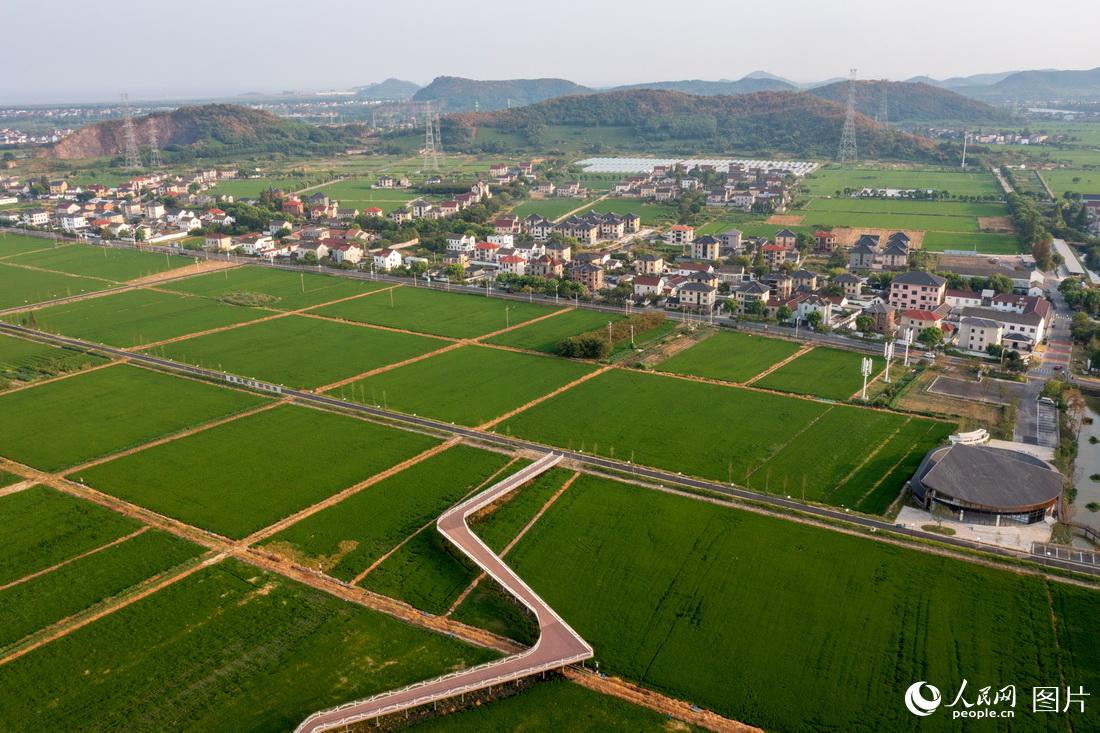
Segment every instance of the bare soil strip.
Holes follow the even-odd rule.
[[[487,430],[500,423],[542,402],[558,395],[613,368],[611,365],[607,365],[588,373],[579,378],[512,410],[477,427],[476,430]]]
[[[115,280],[99,276],[89,275],[80,275],[69,272],[51,269],[33,265],[23,264],[16,262],[4,262],[5,265],[18,268],[68,277],[79,278],[84,278],[92,280],[96,280],[113,285],[122,284],[122,281]]]
[[[803,215],[779,214],[773,214],[765,220],[765,223],[786,226],[797,226],[802,224],[805,218]]]
[[[222,260],[201,260],[193,264],[160,272],[126,281],[129,285],[150,285],[169,280],[174,280],[184,277],[189,277],[206,273],[238,268],[242,265]]]
[[[0,585],[0,591],[3,591],[57,570],[72,563],[93,555],[127,541],[148,531],[150,527],[146,525],[131,533],[111,541],[105,544],[69,558],[54,565],[10,582],[4,585]]]
[[[30,488],[35,485],[36,482],[32,480],[25,480],[0,488],[0,497],[2,497],[20,492]]]
[[[978,224],[980,231],[1007,233],[1016,233],[1014,220],[1009,216],[997,216],[993,217],[977,217]]]
[[[602,676],[568,667],[565,671],[566,678],[584,687],[600,693],[625,700],[632,703],[717,733],[763,733],[762,729],[723,717],[713,712],[645,688],[617,677]]]

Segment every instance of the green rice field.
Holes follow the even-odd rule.
[[[29,269],[10,265],[0,260],[0,308],[12,308],[106,289],[112,285],[104,280]]]
[[[911,729],[914,719],[899,701],[912,681],[927,680],[953,693],[965,677],[973,688],[1014,684],[1024,691],[1058,674],[1058,668],[1075,670],[1074,682],[1097,679],[1097,641],[1086,629],[1100,602],[1097,592],[737,510],[584,475],[557,502],[515,549],[508,562],[595,648],[601,670],[620,675],[752,725],[771,730],[806,730],[808,720],[816,730],[873,731]],[[957,730],[958,723],[943,713],[920,722],[923,730]],[[1025,714],[1016,720],[1022,730],[1048,730],[1045,719]],[[1056,645],[1052,623],[1074,642]],[[1097,717],[1076,718],[1075,728]]]
[[[438,441],[421,434],[401,431],[345,416],[297,406],[285,405],[257,413],[81,471],[83,482],[103,492],[230,538],[241,538],[434,446]]]
[[[447,508],[478,487],[508,462],[508,456],[460,445],[447,449],[373,485],[285,529],[265,542],[264,546],[300,560],[303,564],[321,569],[342,580],[350,581],[403,540],[434,520]]]
[[[5,317],[7,321],[27,324],[43,330],[120,347],[140,346],[207,330],[257,319],[269,314],[262,310],[223,303],[204,298],[191,297],[156,291],[140,289],[47,307],[28,313],[19,313]]]
[[[236,413],[263,403],[262,397],[126,365],[117,365],[0,396],[0,414],[19,414],[20,420],[0,420],[0,455],[43,470],[54,471],[138,445],[201,423]]]
[[[509,301],[473,295],[402,286],[379,294],[319,308],[313,311],[321,315],[454,338],[474,338],[498,331],[553,312],[555,308],[519,301]]]
[[[160,574],[199,555],[200,547],[164,533],[149,531],[16,585],[0,590],[0,649]]]
[[[222,561],[0,668],[0,689],[21,691],[18,695],[0,695],[0,719],[13,729],[155,732],[173,730],[236,731],[290,730],[313,711],[491,660],[495,653],[468,646],[232,560]]]
[[[861,364],[865,354],[826,347],[815,347],[755,382],[754,386],[801,394],[812,395],[829,399],[846,401],[862,388]],[[885,361],[881,358],[874,355],[870,379],[885,367]]]
[[[991,173],[985,170],[980,170],[964,172],[956,169],[931,169],[848,167],[830,165],[820,169],[805,179],[804,185],[811,194],[817,196],[833,196],[837,190],[870,188],[929,189],[948,192],[955,196],[999,195],[1001,191]]]
[[[256,266],[244,266],[166,283],[162,288],[182,293],[218,298],[234,294],[258,294],[268,301],[266,307],[284,310],[294,310],[318,305],[322,303],[376,290],[387,285],[381,283],[303,272],[295,272]]]
[[[38,485],[0,498],[0,513],[5,519],[0,525],[0,539],[5,551],[0,557],[0,585],[5,585],[92,550],[138,529],[140,523],[103,507],[59,492],[42,485]]]
[[[0,232],[0,259],[6,259],[17,254],[52,248],[57,245],[51,238],[18,234],[7,232]]]
[[[793,355],[801,348],[798,343],[738,332],[720,331],[667,359],[656,367],[660,371],[696,376],[738,383],[747,381],[775,364]]]
[[[448,342],[424,336],[361,327],[355,325],[291,315],[285,317],[175,342],[155,349],[155,353],[177,360],[209,367],[248,377],[300,388],[314,388],[426,353],[445,346]]]
[[[586,363],[478,346],[463,346],[358,381],[341,388],[339,392],[345,398],[421,416],[427,416],[459,424],[476,426],[506,413],[571,382],[596,368]]]
[[[512,209],[511,213],[522,219],[530,215],[535,214],[550,219],[556,219],[563,216],[569,212],[582,207],[587,199],[567,198],[548,198],[546,199],[533,199],[525,201]]]
[[[502,423],[496,431],[574,450],[616,458],[714,480],[733,482],[771,493],[797,495],[811,501],[830,503],[836,486],[907,420],[906,416],[779,395],[616,369],[587,381]],[[603,413],[588,409],[592,404],[614,404],[615,420],[607,420]],[[919,449],[923,452],[934,446],[942,436],[933,433]]]
[[[79,244],[70,244],[62,247],[18,255],[4,260],[9,264],[29,266],[80,276],[105,279],[115,282],[123,282],[193,264],[195,260],[189,257]]]
[[[555,353],[556,348],[561,341],[572,336],[606,327],[609,321],[615,322],[622,320],[622,316],[579,308],[575,308],[526,326],[508,331],[486,340],[486,343],[501,345],[549,353]]]

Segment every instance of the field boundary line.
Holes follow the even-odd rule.
[[[457,338],[393,327],[336,317],[306,311],[294,314],[300,316],[365,328],[430,338],[458,343],[466,342],[466,339]]]
[[[57,275],[95,280],[113,285],[125,285],[126,281],[115,280],[99,276],[78,274],[57,270],[5,260],[3,264],[10,266],[33,271]],[[29,253],[20,253],[24,255]]]
[[[235,544],[243,547],[247,547],[267,538],[322,510],[335,505],[355,494],[405,470],[454,446],[462,440],[461,436],[455,436],[344,489],[337,492],[314,504],[304,508],[280,520],[245,537]]]
[[[305,315],[305,311],[313,308],[331,305],[399,287],[399,285],[395,285],[388,288],[361,293],[298,309],[283,311],[268,308],[256,309],[269,312],[272,314],[254,319],[203,330],[130,348],[139,351],[226,331],[232,330],[273,320],[299,315]],[[164,292],[176,295],[188,295],[166,290]],[[143,288],[150,290],[157,290],[154,288]],[[216,297],[209,300],[217,301]],[[195,297],[192,293],[191,297]]]
[[[20,252],[16,252],[6,255],[0,256],[0,262],[23,255],[33,254],[73,246],[77,242],[67,242],[59,246],[48,247]],[[2,241],[4,237],[0,237],[0,241]]]
[[[614,697],[716,733],[765,733],[762,729],[730,719],[682,700],[645,688],[616,676],[598,675],[592,672],[579,670],[574,667],[564,669],[564,677],[571,682],[603,695]]]
[[[745,482],[745,486],[748,487],[748,479],[763,467],[769,464],[796,439],[811,428],[826,415],[832,411],[834,406],[830,405],[810,421],[802,428],[791,435],[789,439],[781,445],[769,456],[756,467],[746,474]],[[768,490],[764,493],[770,493]]]
[[[148,525],[144,525],[135,531],[62,561],[51,566],[22,577],[0,586],[0,592],[53,572],[72,563],[91,556],[141,535],[152,528]]]
[[[0,658],[0,667],[33,651],[68,635],[104,617],[108,616],[192,575],[200,570],[218,563],[228,556],[224,553],[219,553],[210,557],[158,574],[122,592],[121,598],[117,595],[91,607],[76,615],[60,621],[37,632],[31,636],[31,642]]]
[[[492,419],[476,427],[475,430],[483,431],[488,430],[514,416],[562,393],[609,370],[615,368],[611,365],[606,365],[589,372],[574,380],[532,400],[502,415]]]
[[[415,537],[435,524],[436,519],[434,518],[415,530],[353,578],[350,585],[357,585],[375,569]],[[481,482],[458,500],[463,501],[479,491],[492,481],[518,459],[514,457]]]
[[[375,368],[359,374],[348,377],[327,385],[316,387],[313,391],[320,393],[327,392],[367,378],[423,360],[464,346],[463,342],[454,342],[439,348],[401,361]]]
[[[520,323],[503,328],[477,337],[471,340],[477,342],[519,329],[564,313],[574,308],[565,307]]]
[[[833,487],[834,491],[838,490],[844,486],[853,476],[876,456],[895,437],[900,433],[902,429],[912,421],[911,417],[901,424],[882,441],[870,452],[847,474]]]
[[[106,361],[105,363],[74,370],[50,377],[20,384],[14,387],[4,390],[0,390],[0,396],[12,394],[29,389],[64,380],[79,375],[96,371],[121,364],[127,363],[130,360],[126,358],[114,358]]]
[[[572,484],[581,474],[580,470],[575,470],[533,516],[508,543],[498,554],[501,559],[505,558],[512,549],[543,515]],[[481,571],[471,582],[451,605],[443,615],[449,618],[454,612],[487,575]]]
[[[767,368],[763,371],[742,383],[742,386],[751,386],[757,381],[765,377],[814,349],[814,344],[806,343],[801,348],[791,355]]]
[[[910,445],[908,448],[890,468],[890,470],[886,472],[862,495],[859,498],[852,506],[857,506],[873,493],[883,482],[887,476],[891,473],[899,466],[913,453],[914,445]],[[926,431],[925,435],[933,429],[931,425]],[[898,497],[891,501],[892,506]]]
[[[595,205],[611,196],[611,191],[608,192],[591,201],[585,203],[564,214],[553,220],[554,223],[558,223],[580,212],[595,206]]]
[[[184,429],[141,444],[99,457],[60,471],[57,475],[64,477],[69,476],[76,472],[81,471],[149,449],[220,426],[233,421],[269,410],[281,405],[286,404],[289,400],[269,400],[257,406],[223,417]]]

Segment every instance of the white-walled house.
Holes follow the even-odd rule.
[[[375,269],[379,270],[386,271],[399,267],[402,263],[402,259],[400,253],[393,249],[385,248],[373,253],[373,264]]]

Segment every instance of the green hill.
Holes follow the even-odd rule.
[[[545,78],[539,79],[477,80],[447,76],[439,76],[428,85],[418,90],[412,98],[415,102],[431,102],[439,109],[452,112],[478,109],[482,111],[504,109],[532,104],[556,97],[589,93],[594,90],[564,79]]]
[[[946,89],[924,83],[880,81],[857,81],[855,87],[855,99],[857,110],[873,118],[879,111],[884,93],[887,101],[887,118],[889,122],[909,121],[914,122],[927,121],[993,122],[1006,120],[1006,114],[986,104]],[[843,104],[847,102],[849,82],[842,81],[811,89],[807,93],[824,99]]]

